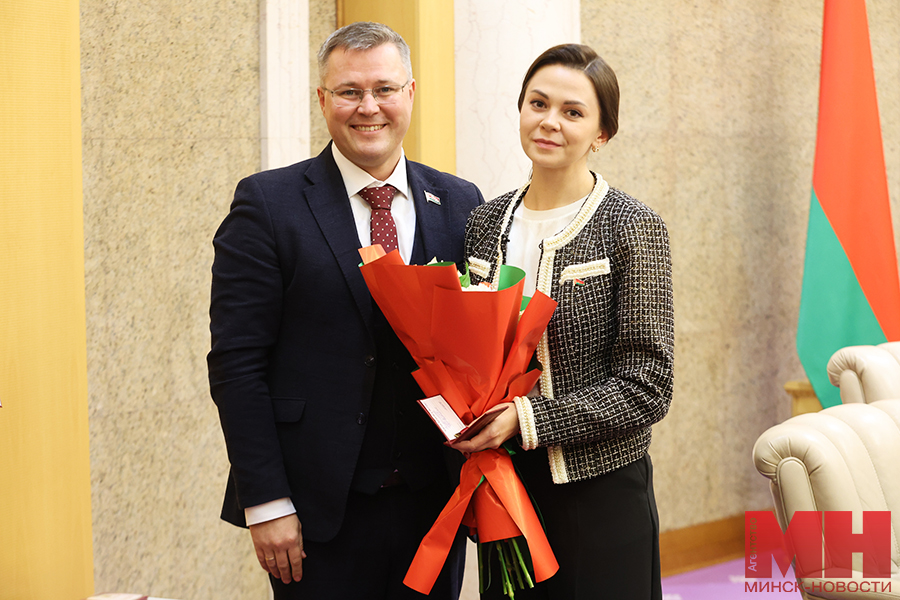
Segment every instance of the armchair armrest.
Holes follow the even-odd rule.
[[[867,403],[890,398],[900,398],[900,363],[890,349],[879,346],[850,346],[838,350],[828,362],[827,371],[832,384],[839,387],[842,403]],[[898,357],[900,355],[900,348],[896,348]]]

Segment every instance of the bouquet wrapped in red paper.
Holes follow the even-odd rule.
[[[441,397],[464,426],[469,426],[500,404],[529,393],[541,375],[539,369],[529,370],[530,361],[557,303],[539,291],[527,303],[523,301],[523,272],[513,267],[503,267],[498,288],[462,288],[468,276],[460,277],[453,262],[422,266],[405,265],[396,250],[385,255],[379,245],[361,249],[363,264],[360,268],[374,300],[419,367],[413,374],[426,396]],[[472,453],[461,469],[459,485],[421,544],[403,583],[425,595],[429,593],[447,557],[460,524],[466,524],[481,544],[524,536],[531,557],[536,581],[544,581],[559,569],[534,508],[505,448]],[[512,595],[512,586],[504,575],[504,592]],[[531,575],[519,572],[521,588]],[[442,427],[449,439],[456,435]]]

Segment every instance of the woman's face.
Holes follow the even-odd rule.
[[[520,139],[524,150],[536,168],[565,169],[586,161],[592,145],[600,145],[607,139],[600,127],[600,109],[595,90],[589,78],[583,72],[560,65],[549,65],[538,70],[528,82],[520,114]]]

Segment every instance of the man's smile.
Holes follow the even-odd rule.
[[[352,125],[351,127],[357,131],[366,132],[370,132],[377,131],[385,127],[385,124],[381,124],[379,125]]]

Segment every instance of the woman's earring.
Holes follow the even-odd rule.
[[[591,151],[593,152],[597,152],[600,150],[599,146],[596,146],[592,145],[591,147]]]

